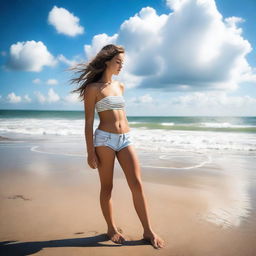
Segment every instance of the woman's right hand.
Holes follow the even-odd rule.
[[[95,152],[88,154],[87,159],[88,164],[91,168],[96,169],[98,165],[99,161],[97,156]]]

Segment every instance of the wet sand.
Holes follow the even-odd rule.
[[[123,245],[115,244],[106,237],[106,224],[100,208],[99,197],[100,184],[97,170],[89,168],[86,162],[84,144],[75,138],[63,141],[63,137],[53,141],[48,138],[40,140],[1,141],[0,146],[1,169],[0,174],[0,242],[0,255],[130,255],[186,255],[205,256],[228,255],[233,256],[256,255],[256,238],[255,189],[256,175],[254,171],[255,158],[246,155],[200,154],[193,152],[153,153],[137,151],[140,160],[144,190],[147,200],[150,218],[154,231],[166,241],[166,247],[159,250],[154,249],[150,244],[142,240],[143,229],[133,205],[132,196],[123,173],[116,158],[114,178],[114,186],[112,194],[115,221],[127,240]]]

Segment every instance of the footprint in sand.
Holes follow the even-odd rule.
[[[10,199],[20,199],[18,198],[25,200],[32,200],[28,198],[26,198],[22,195],[14,195],[7,198]]]

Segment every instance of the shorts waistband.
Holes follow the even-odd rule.
[[[126,135],[130,134],[130,132],[124,133],[113,133],[102,130],[98,128],[96,128],[95,132],[98,131],[102,134],[109,135],[117,136]]]

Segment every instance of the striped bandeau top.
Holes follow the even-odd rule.
[[[123,109],[125,106],[125,101],[122,95],[120,96],[107,96],[96,102],[95,106],[97,111],[97,112],[101,112],[106,110],[119,109]]]

